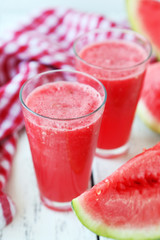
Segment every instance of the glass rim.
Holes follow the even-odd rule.
[[[19,93],[19,98],[22,105],[25,109],[34,115],[38,117],[44,118],[49,120],[60,121],[69,121],[81,119],[88,117],[92,115],[97,112],[105,105],[107,97],[107,93],[105,88],[104,86],[99,80],[92,76],[88,74],[79,71],[73,70],[63,69],[60,69],[56,70],[51,70],[47,71],[37,74],[34,76],[28,79],[22,86]],[[30,82],[34,79],[42,76],[47,74],[47,75],[52,73],[56,73],[58,72],[67,72],[75,74],[80,74],[87,77],[88,78],[92,79],[101,85],[104,92],[104,98],[102,102],[99,107],[98,107],[93,111],[89,113],[78,117],[66,118],[56,118],[50,117],[40,114],[37,113],[32,110],[27,106],[23,100],[22,94],[23,94],[24,87]]]
[[[123,28],[114,27],[110,27],[106,29],[98,29],[98,28],[91,30],[86,33],[81,34],[74,42],[73,45],[73,51],[75,55],[77,58],[78,59],[85,64],[93,68],[95,68],[99,70],[110,71],[118,71],[129,70],[138,67],[143,64],[147,62],[150,58],[152,54],[152,48],[151,44],[147,38],[146,38],[142,35],[132,30],[127,29]],[[127,33],[131,33],[135,35],[144,42],[148,45],[149,49],[148,53],[145,59],[142,61],[131,66],[125,67],[103,67],[96,65],[90,63],[85,60],[79,56],[79,55],[76,49],[76,46],[80,39],[90,34],[98,32],[101,33],[107,32],[109,31],[117,31]],[[125,41],[125,37],[123,40]]]

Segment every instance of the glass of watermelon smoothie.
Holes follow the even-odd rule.
[[[93,76],[75,71],[55,70],[40,74],[27,81],[22,87],[20,92],[20,96],[27,134],[29,141],[35,171],[41,199],[44,204],[48,207],[55,210],[63,211],[71,209],[70,201],[83,192],[88,189],[92,163],[97,143],[101,120],[106,100],[106,92],[104,86],[97,80]]]
[[[146,67],[152,52],[150,43],[145,38],[139,34],[129,30],[113,28],[111,28],[107,30],[98,29],[93,30],[79,37],[75,42],[73,47],[76,58],[76,69],[89,74],[95,77],[101,81],[107,90],[107,101],[104,112],[96,152],[97,155],[103,158],[111,157],[115,157],[124,153],[129,149],[129,138],[138,100],[141,92]]]

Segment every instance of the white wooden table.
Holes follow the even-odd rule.
[[[10,179],[7,185],[6,191],[15,202],[17,209],[17,213],[12,223],[0,231],[0,240],[83,240],[98,239],[98,237],[83,226],[81,224],[76,217],[73,212],[61,213],[52,211],[43,206],[40,201],[30,153],[28,141],[26,135],[25,130],[22,130],[19,135],[17,151],[15,156]],[[27,16],[28,13],[38,7],[40,8],[49,6],[62,5],[90,12],[95,12],[105,14],[113,19],[125,17],[124,2],[123,0],[102,0],[96,1],[94,6],[92,0],[85,1],[85,0],[78,1],[72,0],[61,0],[57,3],[51,2],[50,0],[40,1],[33,1],[29,0],[24,2],[19,0],[0,0],[0,33],[6,32],[6,28],[12,27],[25,15]],[[100,181],[129,159],[139,153],[145,148],[151,147],[159,141],[160,141],[160,136],[150,130],[142,123],[138,117],[136,117],[133,125],[130,143],[130,150],[127,155],[116,159],[101,160],[101,159],[95,157],[93,165],[93,174],[95,183]],[[100,237],[101,240],[105,238]]]

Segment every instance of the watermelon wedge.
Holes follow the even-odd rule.
[[[139,101],[137,109],[137,112],[140,117],[146,125],[156,132],[160,133],[160,62],[156,62],[158,63],[150,64],[147,69],[143,87],[140,100]]]
[[[148,38],[152,44],[154,50],[158,58],[160,59],[160,1],[156,0],[126,0],[127,4],[127,8],[128,16],[132,28],[136,31],[142,34]]]
[[[139,240],[160,239],[160,143],[136,156],[130,160],[105,179],[83,194],[72,200],[72,207],[75,213],[83,225],[98,235],[121,240]]]

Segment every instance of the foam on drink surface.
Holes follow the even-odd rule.
[[[42,116],[54,119],[59,119],[63,120],[68,119],[79,118],[87,115],[95,111],[102,103],[102,99],[99,93],[95,89],[88,85],[81,83],[74,83],[59,81],[60,82],[49,83],[42,86],[38,87],[33,91],[29,95],[26,100],[26,104],[28,108],[29,108],[34,112]],[[55,121],[51,121],[55,123],[54,126],[61,127],[61,128],[65,127],[66,123],[62,121],[59,123]]]

